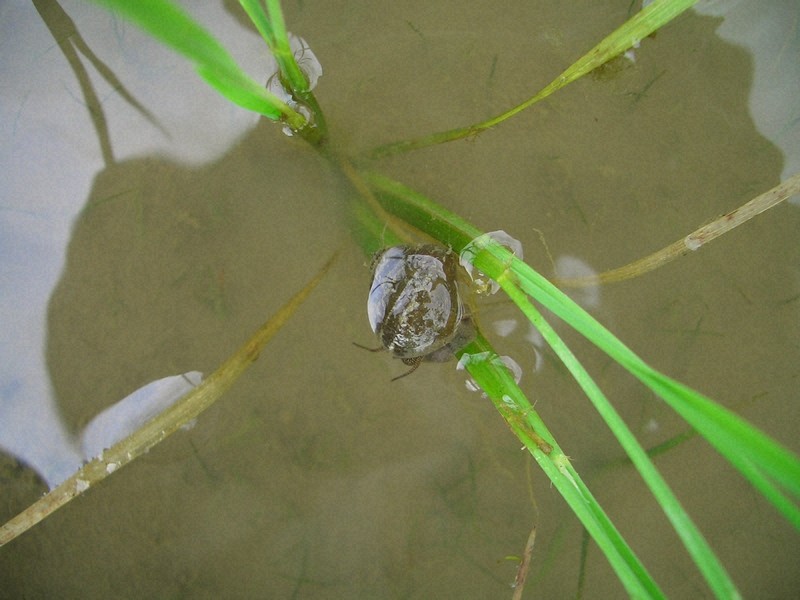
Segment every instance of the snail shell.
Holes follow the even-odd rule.
[[[405,363],[416,366],[424,356],[437,361],[436,354],[452,354],[453,349],[450,345],[459,331],[464,311],[457,284],[458,261],[456,255],[445,247],[430,244],[426,245],[390,247],[376,254],[372,262],[373,278],[368,300],[368,316],[372,330],[379,336],[382,346]]]

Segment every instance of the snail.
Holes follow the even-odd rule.
[[[458,258],[450,249],[434,244],[411,246],[394,246],[376,253],[372,262],[373,277],[367,304],[369,322],[373,332],[379,336],[382,346],[371,351],[387,350],[412,368],[393,380],[406,376],[416,370],[422,360],[444,362],[474,338],[475,331],[470,319],[466,314],[459,290],[458,277]]]

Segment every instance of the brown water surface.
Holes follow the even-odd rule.
[[[248,130],[218,158],[197,166],[155,153],[105,161],[72,229],[65,264],[48,306],[46,358],[54,393],[68,431],[76,433],[98,412],[151,380],[194,369],[210,373],[320,268],[336,249],[344,249],[327,277],[236,386],[189,431],[179,433],[0,551],[0,597],[510,598],[516,563],[532,526],[538,530],[526,599],[573,597],[583,579],[585,598],[616,598],[625,593],[600,551],[590,542],[582,575],[583,530],[547,479],[526,454],[488,401],[467,390],[455,363],[423,364],[412,376],[390,383],[405,367],[398,361],[353,347],[374,342],[366,320],[367,259],[349,237],[345,212],[351,190],[315,151],[264,120]],[[523,242],[528,262],[550,277],[552,269],[538,231],[553,257],[575,256],[598,270],[619,266],[668,244],[780,182],[782,155],[754,128],[747,106],[753,67],[747,53],[715,36],[719,20],[690,13],[642,44],[635,61],[601,77],[587,77],[477,139],[430,148],[373,165],[488,230],[503,229]],[[308,40],[325,69],[317,91],[335,143],[345,153],[479,121],[529,97],[627,17],[628,0],[597,2],[287,2],[288,28]],[[652,365],[709,395],[799,452],[797,387],[800,359],[799,209],[784,204],[695,254],[638,279],[605,287],[592,313]],[[539,371],[523,325],[505,339],[491,333],[491,323],[516,316],[509,306],[487,307],[482,318],[498,350],[513,357],[525,369],[522,385],[589,485],[667,594],[678,599],[711,595],[664,517],[631,466],[614,466],[623,453],[567,374],[545,350]],[[797,534],[703,440],[691,438],[655,461],[747,597],[786,598],[798,589]],[[559,327],[646,448],[655,446],[689,429],[667,407],[581,339]],[[8,517],[42,492],[11,461],[2,471],[3,488],[20,494],[1,516]],[[169,80],[191,96],[204,88],[188,70]],[[229,15],[212,26],[250,37],[240,21]],[[105,113],[112,149],[122,117]],[[134,95],[150,75],[124,82]]]

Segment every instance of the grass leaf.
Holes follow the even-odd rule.
[[[110,9],[139,26],[156,39],[193,61],[201,77],[224,96],[237,105],[276,120],[284,120],[294,129],[300,129],[305,123],[305,119],[241,70],[227,51],[212,35],[196,22],[181,8],[165,0],[92,0],[96,3]]]
[[[309,83],[299,67],[291,49],[279,0],[265,0],[273,34],[273,43],[269,46],[278,63],[281,71],[293,90],[301,96],[310,91]]]
[[[485,242],[474,258],[474,265],[484,273],[501,284],[508,295],[522,306],[527,304],[527,294],[573,327],[624,367],[663,399],[715,448],[796,527],[800,521],[800,510],[783,489],[797,499],[800,495],[800,459],[743,419],[699,393],[653,369],[578,305],[546,279],[502,246],[484,237]],[[615,422],[611,428],[667,514],[715,593],[721,597],[736,596],[735,588],[701,535],[654,470],[650,472],[642,456],[643,452],[621,422],[616,423],[610,406],[582,368],[570,363],[571,352],[565,347],[558,350],[604,418]],[[482,233],[474,226],[400,183],[376,173],[364,172],[363,177],[375,191],[385,210],[405,220],[459,252]],[[544,333],[550,327],[530,310],[524,309],[527,318]],[[559,348],[559,342],[551,336],[555,348]]]
[[[594,381],[554,330],[529,301],[527,295],[519,288],[510,272],[506,270],[498,281],[502,288],[542,335],[576,380],[619,442],[661,507],[714,593],[718,598],[734,598],[740,595],[733,582],[707,542],[671,490],[633,434]]]
[[[419,139],[392,143],[372,150],[369,154],[372,158],[376,158],[473,136],[502,122],[524,110],[638,44],[642,40],[665,25],[694,4],[697,0],[657,0],[639,12],[581,57],[549,84],[535,95],[524,102],[488,120],[472,125],[433,134]]]
[[[459,352],[464,366],[490,399],[518,438],[523,443],[597,544],[631,597],[644,598],[664,598],[657,584],[606,514],[532,406],[505,366],[496,359],[497,355],[491,344],[480,334],[477,339]]]
[[[335,253],[316,275],[298,292],[272,316],[227,360],[195,388],[133,433],[86,464],[69,478],[19,514],[0,527],[0,547],[14,539],[91,487],[155,446],[167,437],[196,418],[220,398],[257,358],[265,345],[283,326],[308,297],[323,278],[337,257]]]

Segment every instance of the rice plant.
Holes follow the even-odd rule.
[[[181,8],[165,0],[96,0],[193,62],[200,77],[231,102],[283,125],[328,159],[353,186],[351,212],[354,238],[368,256],[385,245],[432,242],[451,248],[482,275],[492,280],[541,334],[593,404],[656,499],[715,596],[723,599],[739,596],[732,579],[611,402],[538,309],[544,307],[589,340],[662,399],[749,481],[794,527],[800,529],[800,459],[736,414],[648,365],[612,333],[549,281],[492,237],[407,184],[381,174],[378,160],[386,156],[475,136],[510,119],[616,57],[656,31],[694,4],[694,0],[656,0],[598,43],[549,84],[522,103],[487,120],[419,138],[384,145],[358,156],[343,155],[330,142],[325,116],[313,92],[313,77],[292,45],[278,0],[239,0],[278,63],[273,88],[251,79],[222,45]],[[456,352],[459,359],[586,528],[631,597],[663,598],[660,588],[600,505],[514,378],[484,334],[478,330],[474,340]],[[0,544],[4,544],[101,479],[155,444],[213,403],[237,377],[266,340],[259,338],[257,351],[251,341],[202,386],[151,423],[124,440],[0,530]],[[800,182],[797,175],[770,195],[750,217],[795,193]],[[695,249],[682,241],[668,259]],[[638,266],[623,276],[635,276],[641,270]],[[289,317],[288,312],[280,317],[277,327]],[[663,264],[662,256],[647,264]],[[303,294],[309,294],[317,277]],[[225,382],[215,387],[219,375]],[[118,466],[108,470],[108,460]]]

